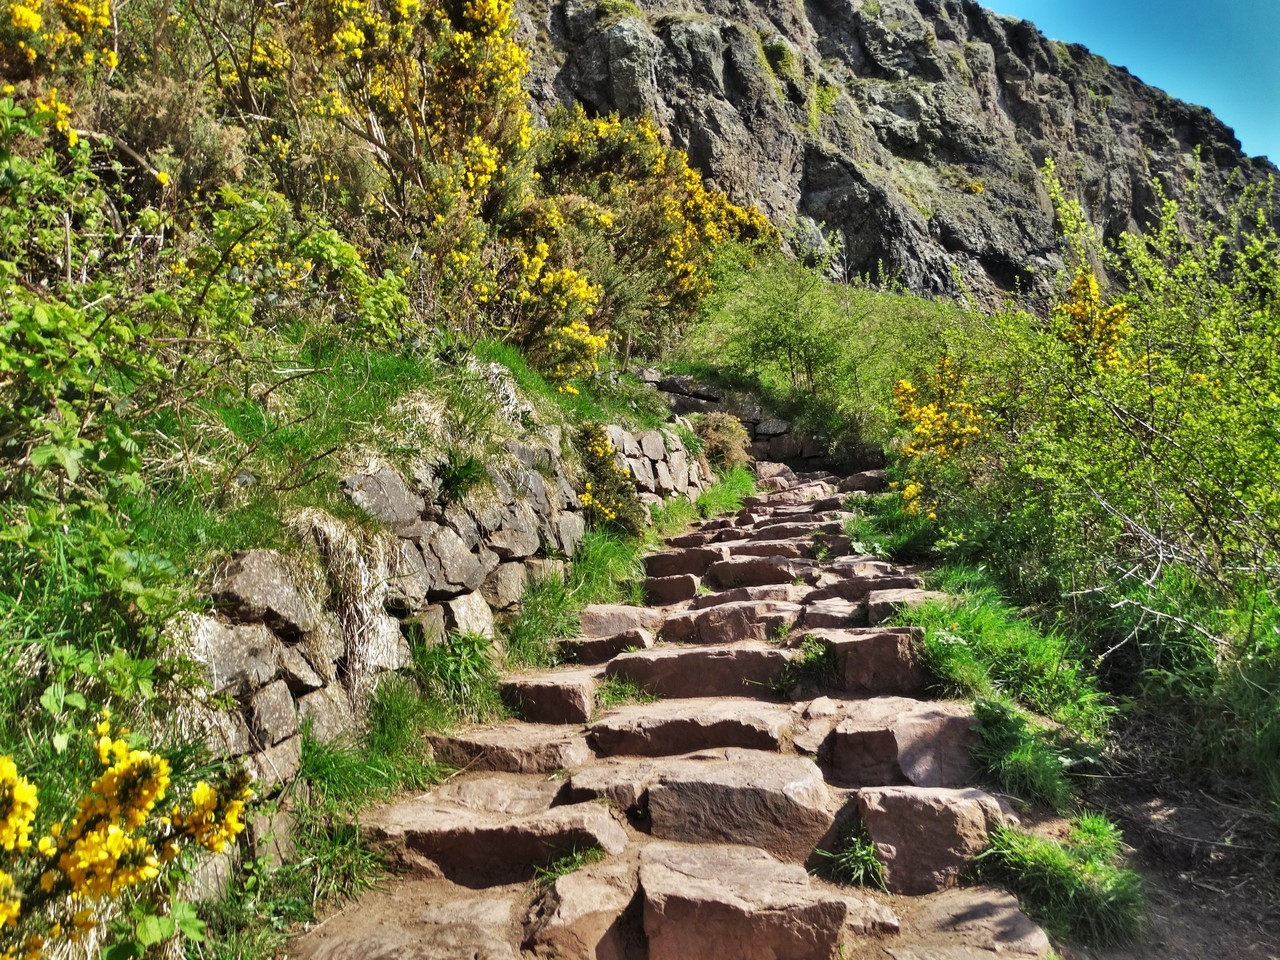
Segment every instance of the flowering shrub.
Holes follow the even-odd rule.
[[[1122,364],[1121,347],[1129,332],[1128,311],[1124,302],[1103,307],[1096,275],[1089,269],[1081,268],[1070,285],[1067,301],[1056,306],[1053,311],[1055,333],[1066,343],[1072,345],[1081,363],[1116,368]]]
[[[922,378],[919,388],[910,380],[902,379],[894,386],[894,397],[899,416],[911,429],[911,439],[901,450],[906,469],[921,477],[936,476],[947,461],[957,459],[973,440],[984,435],[986,421],[975,405],[965,398],[965,382],[955,361],[944,353],[937,361],[932,372]],[[901,490],[904,511],[911,515],[924,514],[930,519],[936,519],[936,503],[925,499],[926,481],[916,478],[905,483]]]
[[[608,344],[608,334],[593,334],[586,323],[577,321],[552,330],[541,359],[544,367],[560,393],[578,394],[578,390],[570,381],[593,377],[599,370],[599,356]]]
[[[590,202],[576,210],[565,242],[587,248],[600,247],[591,263],[602,289],[598,316],[621,336],[649,350],[671,339],[692,317],[712,288],[710,266],[714,249],[731,240],[777,246],[777,233],[758,209],[735,206],[722,194],[706,188],[699,173],[690,167],[686,153],[663,145],[657,128],[649,119],[625,120],[615,115],[590,118],[580,106],[553,114],[546,135],[537,142],[537,173],[548,191],[581,197]]]
[[[584,476],[583,489],[578,498],[592,527],[609,527],[630,535],[639,535],[645,527],[646,515],[638,497],[635,486],[627,470],[618,463],[618,456],[609,438],[608,430],[602,424],[586,423],[577,431],[575,445],[582,459]]]
[[[164,804],[172,785],[170,762],[160,755],[130,746],[122,736],[113,736],[111,722],[105,714],[90,737],[102,772],[84,791],[71,816],[48,823],[33,844],[39,806],[37,786],[21,776],[11,756],[0,756],[0,958],[34,960],[56,950],[59,944],[81,940],[111,915],[112,905],[133,888],[153,880],[188,847],[196,846],[218,853],[244,829],[243,815],[252,795],[246,775],[238,773],[219,785],[197,782],[185,803]]]

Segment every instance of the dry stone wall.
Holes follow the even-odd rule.
[[[515,609],[529,579],[563,573],[586,531],[576,487],[562,454],[562,433],[554,427],[538,441],[505,441],[502,463],[489,465],[486,478],[458,496],[449,496],[440,471],[421,464],[407,478],[388,464],[375,464],[346,478],[341,487],[352,502],[376,521],[377,533],[307,510],[292,522],[301,540],[315,548],[295,556],[268,549],[247,550],[226,558],[215,568],[210,591],[213,612],[189,618],[173,628],[209,683],[205,703],[190,708],[216,755],[242,759],[258,780],[258,794],[269,794],[297,777],[301,762],[302,727],[309,723],[312,735],[325,743],[360,731],[367,694],[379,675],[411,664],[411,643],[438,644],[450,630],[495,636],[495,617]],[[633,433],[614,425],[608,429],[619,463],[629,471],[643,500],[650,502],[673,496],[697,497],[708,476],[673,428]]]

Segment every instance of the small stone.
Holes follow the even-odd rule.
[[[300,698],[297,702],[298,723],[305,728],[308,724],[311,737],[321,743],[331,743],[340,739],[353,737],[356,731],[356,723],[348,696],[339,685],[331,685]]]
[[[445,622],[449,630],[460,633],[477,634],[490,638],[495,638],[495,622],[492,610],[479,592],[463,594],[443,603]]]
[[[254,791],[263,796],[273,793],[278,786],[294,781],[301,767],[302,736],[294,736],[247,758],[246,767],[251,776],[255,778]]]
[[[293,699],[285,681],[276,681],[263,687],[249,699],[249,727],[260,744],[271,746],[297,733],[297,717]]]

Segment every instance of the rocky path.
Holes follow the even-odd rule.
[[[1004,811],[995,798],[971,786],[972,715],[965,705],[918,699],[922,683],[913,630],[878,626],[897,607],[929,596],[913,574],[871,557],[851,557],[842,531],[847,499],[882,482],[877,474],[798,476],[782,470],[732,518],[708,522],[647,559],[649,607],[595,606],[583,612],[581,637],[564,642],[564,654],[577,665],[507,677],[503,689],[524,720],[433,737],[436,756],[462,771],[449,784],[374,812],[367,824],[404,862],[407,873],[384,890],[369,893],[295,942],[289,955],[300,960],[509,960],[523,956],[570,960],[816,960],[870,958],[937,960],[1046,956],[1049,942],[1003,890],[958,886],[962,873]],[[875,843],[890,894],[828,883],[810,873],[860,822]],[[623,680],[659,697],[656,701],[602,708]],[[536,869],[576,854],[591,862],[553,880],[533,882]]]

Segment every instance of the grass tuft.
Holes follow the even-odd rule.
[[[597,603],[629,603],[643,604],[643,545],[640,540],[607,530],[590,530],[585,535],[574,555],[569,574],[569,589],[576,602],[582,605]]]
[[[841,834],[835,850],[829,851],[819,848],[814,852],[824,860],[818,872],[831,881],[843,884],[870,887],[884,891],[886,887],[883,865],[877,857],[874,845],[864,825],[860,823]]]
[[[1065,844],[1014,829],[999,826],[992,834],[992,846],[978,858],[977,871],[981,880],[1001,884],[1015,893],[1026,910],[1053,938],[1098,946],[1116,946],[1134,942],[1142,929],[1144,899],[1138,874],[1120,865],[1119,832],[1102,817],[1096,815],[1077,819]]]
[[[438,702],[440,715],[454,721],[484,722],[496,720],[508,715],[498,688],[499,674],[490,639],[478,634],[454,633],[449,635],[438,645],[414,649],[414,674],[420,687],[427,697]]]
[[[648,692],[632,679],[616,676],[608,676],[596,686],[596,704],[598,713],[626,704],[655,702],[661,699],[658,695]]]
[[[707,489],[697,498],[696,507],[699,514],[705,518],[736,512],[741,509],[744,499],[755,494],[757,490],[756,480],[751,471],[744,466],[738,465],[724,472],[716,483]]]
[[[1049,732],[1036,727],[1022,712],[1006,703],[997,700],[979,699],[974,705],[980,741],[973,754],[981,769],[980,775],[1004,792],[1028,802],[1042,804],[1062,813],[1072,804],[1073,788],[1068,772],[1073,760],[1067,750],[1053,740]]]
[[[553,666],[560,662],[555,641],[576,634],[578,627],[578,609],[567,585],[562,577],[555,575],[531,581],[526,587],[519,612],[504,624],[501,631],[506,643],[506,661],[508,666],[518,668],[539,668]]]
[[[575,849],[542,867],[535,867],[535,884],[541,890],[546,890],[558,879],[591,864],[600,862],[606,857],[603,849],[594,846],[581,850]]]

